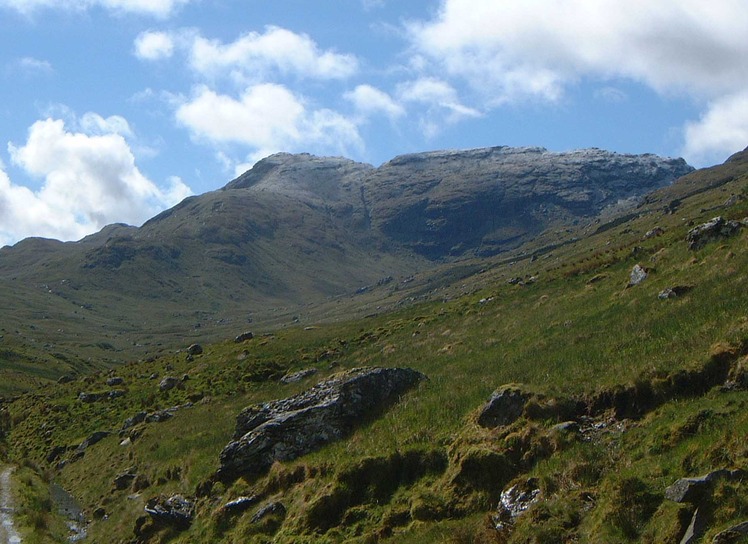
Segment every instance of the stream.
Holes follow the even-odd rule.
[[[85,539],[87,535],[86,530],[86,520],[82,510],[75,498],[59,485],[55,483],[50,483],[50,489],[51,497],[58,509],[58,512],[66,518],[70,534],[68,538],[68,542],[79,542]]]

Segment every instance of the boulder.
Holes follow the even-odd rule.
[[[658,294],[658,298],[662,300],[668,300],[666,299],[676,298],[690,291],[694,287],[685,285],[681,285],[679,286],[675,286],[664,289]]]
[[[282,503],[276,501],[272,501],[262,506],[253,516],[250,523],[257,523],[270,516],[285,517],[286,509]]]
[[[734,235],[740,230],[743,225],[737,221],[729,221],[720,216],[718,216],[703,224],[695,227],[688,232],[686,237],[686,241],[690,250],[696,250],[700,249],[709,243],[721,238],[729,237]]]
[[[513,524],[515,519],[521,515],[534,504],[540,500],[541,492],[537,478],[530,478],[525,481],[509,487],[502,491],[497,509],[497,513],[492,517],[496,531],[501,531]]]
[[[132,472],[128,471],[129,472],[122,473],[116,476],[113,482],[114,488],[117,490],[122,490],[126,489],[131,486],[132,482],[136,479],[137,475]]]
[[[77,448],[77,452],[83,452],[89,447],[99,442],[111,434],[106,431],[98,431],[93,433],[82,442]]]
[[[629,280],[628,287],[632,287],[638,285],[644,281],[648,276],[648,272],[645,268],[638,264],[636,264],[631,271]]]
[[[699,504],[706,493],[711,491],[713,482],[719,479],[725,479],[729,481],[734,481],[744,477],[746,473],[739,469],[730,470],[728,469],[721,469],[710,472],[704,476],[681,478],[665,489],[665,497],[670,500],[675,502],[682,503]]]
[[[487,428],[491,428],[508,425],[512,423],[520,417],[523,413],[525,404],[532,395],[515,386],[505,386],[495,391],[478,416],[477,423],[481,426]]]
[[[203,349],[201,345],[199,344],[191,344],[187,349],[187,351],[188,355],[192,355],[192,356],[201,354],[203,353]]]
[[[249,509],[259,501],[259,497],[255,494],[250,496],[241,496],[226,503],[222,508],[224,512],[233,514],[243,512]]]
[[[731,527],[715,535],[712,541],[713,544],[736,544],[740,542],[744,542],[744,538],[748,535],[748,520]]]
[[[253,332],[247,331],[235,337],[234,341],[237,343],[241,343],[254,338]]]
[[[220,467],[216,476],[223,480],[231,480],[245,474],[259,474],[264,472],[276,461],[288,461],[315,450],[327,443],[341,439],[368,418],[380,412],[425,378],[423,374],[410,369],[392,368],[359,368],[337,374],[304,392],[288,398],[248,407],[238,415],[235,437],[220,453]]]
[[[185,528],[190,525],[194,516],[194,503],[187,499],[181,495],[174,495],[167,498],[163,496],[154,497],[148,500],[145,507],[145,511],[155,523],[181,528]]]
[[[681,539],[679,544],[693,544],[697,542],[703,534],[707,527],[707,523],[706,516],[701,508],[697,508],[694,512],[688,527],[686,531]]]
[[[114,376],[116,377],[111,377],[106,380],[106,384],[109,386],[114,386],[121,385],[124,383],[124,379],[122,377],[118,377]]]
[[[167,391],[179,386],[182,382],[178,378],[171,376],[165,376],[159,384],[159,389],[162,391]]]

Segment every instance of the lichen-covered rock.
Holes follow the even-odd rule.
[[[281,382],[285,384],[289,384],[298,382],[304,379],[317,373],[319,371],[314,368],[309,368],[293,373],[287,374],[281,378]]]
[[[518,483],[507,488],[501,492],[499,504],[497,508],[497,513],[492,517],[496,530],[500,531],[505,529],[514,523],[514,520],[520,516],[534,504],[540,500],[541,491],[539,487],[539,481],[535,478],[530,478],[525,481]]]
[[[732,236],[738,232],[743,225],[737,221],[729,221],[720,216],[718,216],[705,223],[695,227],[688,232],[686,237],[686,241],[690,250],[696,250],[700,249],[709,243],[718,239]]]
[[[220,466],[217,476],[221,479],[232,479],[244,474],[257,474],[265,471],[276,461],[288,461],[310,452],[330,442],[343,438],[365,419],[381,411],[426,377],[422,374],[411,369],[391,368],[359,368],[338,374],[304,392],[288,398],[246,408],[239,414],[234,438],[220,454]]]
[[[629,280],[628,287],[632,287],[638,285],[644,281],[648,276],[648,272],[645,268],[638,264],[636,264],[631,271]]]

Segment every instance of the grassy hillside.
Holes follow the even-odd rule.
[[[748,216],[748,162],[742,155],[722,166],[693,174],[656,193],[629,216],[548,231],[515,254],[484,260],[466,260],[405,283],[381,286],[345,302],[329,301],[330,314],[343,317],[350,309],[370,317],[315,323],[311,311],[300,326],[274,330],[239,345],[231,340],[205,345],[203,353],[189,357],[185,349],[86,376],[69,383],[45,385],[5,406],[6,448],[10,459],[63,486],[79,500],[91,521],[88,531],[91,542],[280,542],[678,542],[693,515],[693,506],[667,501],[663,490],[675,480],[720,469],[748,468],[748,228],[694,251],[685,242],[687,231],[717,215],[738,220]],[[291,462],[274,464],[267,475],[211,485],[220,452],[233,435],[236,414],[247,405],[292,395],[341,370],[366,365],[411,367],[430,378],[377,419],[362,424],[350,437]],[[748,484],[739,480],[719,480],[701,506],[706,525],[703,543],[724,529],[748,519]],[[506,427],[485,428],[477,424],[478,414],[494,389],[509,383],[529,396],[521,417]],[[197,515],[188,528],[154,526],[143,512],[149,498],[176,493],[195,501]],[[502,490],[515,484],[539,490],[538,500],[502,532],[493,528]],[[126,418],[174,407],[172,418],[162,422],[141,422],[121,432]],[[242,496],[257,496],[257,502],[244,513],[229,514],[223,505]],[[315,367],[319,373],[289,386],[278,381],[286,372]],[[272,500],[282,503],[286,511],[252,521],[259,509]],[[638,263],[650,274],[640,285],[628,287],[630,271]],[[79,400],[80,393],[108,393],[114,389],[124,394],[90,403]],[[159,380],[166,375],[183,378],[182,387],[160,392]],[[112,433],[84,449],[77,446],[101,430]],[[680,287],[677,298],[659,299],[661,290]],[[121,385],[106,385],[112,376],[123,378]],[[133,476],[118,486],[122,474]]]

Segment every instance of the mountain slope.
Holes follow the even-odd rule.
[[[169,348],[243,332],[247,327],[285,325],[302,318],[352,314],[360,304],[349,296],[365,287],[386,284],[411,289],[401,282],[416,273],[442,274],[444,267],[469,258],[507,253],[547,231],[562,230],[579,221],[589,221],[603,211],[632,205],[641,195],[693,170],[681,160],[615,154],[597,149],[555,154],[539,148],[502,148],[403,155],[377,168],[345,159],[283,154],[267,157],[223,189],[187,199],[138,228],[115,224],[74,244],[30,238],[0,252],[0,327],[11,342],[27,345],[41,342],[69,360],[59,363],[73,372],[88,358],[106,366]]]
[[[552,251],[540,240],[525,244],[519,252],[466,261],[476,271],[441,287],[420,278],[430,295],[368,318],[288,328],[238,344],[229,338],[192,354],[182,352],[41,388],[8,404],[1,419],[11,457],[52,476],[77,497],[92,521],[88,528],[91,541],[196,543],[437,542],[525,543],[530,542],[679,542],[698,511],[705,543],[748,519],[746,479],[748,407],[748,226],[737,227],[692,250],[685,239],[690,231],[718,216],[737,223],[748,215],[748,151],[719,166],[694,172],[653,193],[623,217],[581,220]],[[409,367],[429,377],[384,411],[364,420],[344,438],[298,458],[276,461],[267,472],[217,480],[223,448],[235,438],[234,429],[268,408],[270,400],[293,399],[335,373],[363,366]],[[190,523],[171,523],[146,512],[176,496],[192,506]],[[677,502],[667,488],[682,478],[710,475],[699,496]],[[494,402],[515,416],[481,415],[495,390]],[[649,276],[631,286],[631,272],[638,264]],[[159,384],[168,375],[179,385],[162,389]]]

